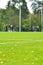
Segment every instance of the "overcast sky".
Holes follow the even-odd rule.
[[[5,10],[6,5],[9,0],[0,0],[0,8],[4,8]]]
[[[9,0],[0,0],[0,8],[5,8],[7,3]],[[28,2],[30,0],[25,0]],[[29,5],[31,4],[29,3],[28,3]]]
[[[0,0],[0,8],[1,8],[5,9],[7,4],[9,0]],[[30,11],[31,13],[32,11],[30,7],[31,3],[32,2],[28,2],[30,0],[26,0],[28,3],[27,4],[28,8]]]
[[[0,0],[0,8],[4,8],[5,9],[7,4],[9,0]],[[29,11],[32,13],[31,2],[28,0],[26,0]],[[40,0],[40,1],[41,1],[42,0]]]
[[[33,13],[32,8],[31,6],[32,2],[28,0],[26,0],[27,4],[27,6],[30,12]]]

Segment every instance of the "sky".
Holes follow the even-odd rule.
[[[1,8],[5,9],[6,7],[6,5],[9,0],[0,0],[0,8]]]
[[[9,0],[0,0],[0,8],[5,9],[6,9],[6,6]],[[29,0],[26,0],[27,3],[28,1],[27,5],[30,12],[32,12],[31,7],[30,9],[31,1],[29,4]]]
[[[0,8],[6,9],[6,6],[9,0],[0,0]],[[28,0],[26,0],[28,8],[31,13],[34,13],[32,11],[31,4],[31,3],[33,3]],[[40,0],[40,1],[41,1],[42,0]]]
[[[29,9],[30,13],[33,13],[31,5],[33,3],[28,0],[26,0],[28,9]]]
[[[33,3],[31,1],[33,1],[33,0],[30,1],[30,0],[26,0],[28,8],[29,9],[30,13],[33,13],[31,5]],[[39,1],[43,1],[43,0],[39,0]],[[37,1],[38,1],[38,0]]]

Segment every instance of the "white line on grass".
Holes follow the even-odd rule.
[[[43,48],[43,46],[28,46],[28,48]],[[7,42],[7,43],[0,43],[0,45],[4,45],[2,44],[6,45],[9,44],[7,45],[12,44],[11,42]],[[13,46],[18,46],[18,44],[16,44]],[[23,47],[25,46],[23,45],[22,45]],[[13,44],[14,44],[15,43],[13,43]]]
[[[24,43],[35,42],[43,42],[43,40],[35,39],[37,40],[31,39],[0,39],[0,43],[11,43],[9,44],[14,43]]]
[[[30,41],[28,42],[32,41],[35,42],[33,41],[38,42],[43,42],[43,40],[39,39],[0,39],[0,41],[9,41],[7,40],[12,41],[10,40],[15,41]]]
[[[20,41],[17,40],[15,41],[13,41],[9,42],[11,41],[6,41],[0,42],[0,44],[10,44],[21,43],[21,44],[28,43],[38,43],[38,42],[42,43],[43,41],[43,40],[21,40],[23,41],[19,40]]]
[[[0,40],[42,40],[43,39],[23,39],[25,38],[21,39],[19,38],[11,39],[13,38],[9,39],[4,38],[4,39],[3,38],[1,39]]]
[[[35,39],[0,39],[0,44],[11,44],[20,43],[24,44],[25,43],[34,43],[32,42],[36,43],[40,42],[41,44],[43,41],[43,40]]]

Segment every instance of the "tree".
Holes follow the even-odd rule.
[[[27,9],[27,4],[25,0],[18,0],[20,1],[16,0],[12,0],[11,2],[9,1],[7,6],[9,7],[9,6],[13,8],[15,10],[16,10],[18,9],[15,7],[17,3],[18,5],[17,4],[18,8],[19,8],[18,4],[19,6],[22,1],[23,5],[21,7],[22,18],[26,18],[26,16],[29,12],[28,7]]]
[[[43,1],[38,1],[34,0],[34,3],[32,4],[33,6],[34,13],[39,14],[40,14],[41,21],[39,22],[41,22],[40,26],[41,24],[41,29],[43,32]],[[37,4],[35,4],[36,1]],[[35,5],[36,5],[36,6],[35,7]]]
[[[35,0],[33,1],[31,7],[32,5],[32,9],[34,13],[39,14],[40,13],[41,14],[42,5],[43,3],[40,1]]]
[[[22,12],[22,17],[26,18],[29,13],[29,11],[27,7],[27,2],[26,4],[25,0],[21,0],[23,1],[23,4],[21,8]]]

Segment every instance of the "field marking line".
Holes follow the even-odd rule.
[[[0,44],[16,44],[14,43],[19,44],[29,43],[32,44],[30,43],[35,43],[35,42],[39,44],[38,42],[43,42],[43,40],[27,40],[29,41],[24,40],[22,41],[13,41],[15,42],[6,41],[0,42]]]
[[[37,40],[31,39],[0,39],[0,41],[3,41],[1,42],[0,43],[0,44],[3,43],[9,44],[8,43],[10,44],[15,43],[23,43],[21,44],[26,43],[31,43],[29,42],[33,43],[31,42],[35,43],[36,41],[36,43],[41,42],[43,42],[43,40],[35,39]],[[11,41],[11,42],[10,43],[10,41]]]
[[[43,48],[43,46],[30,46],[27,48]],[[12,43],[0,43],[0,45],[3,45],[10,44]],[[15,46],[18,46],[16,43]]]
[[[43,42],[43,40],[35,39],[37,40],[31,39],[0,39],[0,41],[3,41],[1,42],[0,43],[1,44],[13,44],[17,43],[15,44],[20,43],[22,44],[27,43],[31,43],[35,42],[33,43],[37,42],[35,43],[42,42]],[[10,41],[11,41],[11,42],[10,43]]]
[[[7,40],[11,41],[9,40],[16,41],[38,41],[43,42],[43,40],[39,39],[0,39],[0,41],[5,40],[6,41]]]

